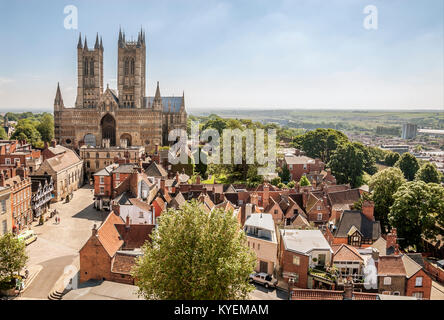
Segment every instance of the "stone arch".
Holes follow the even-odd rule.
[[[127,140],[127,146],[131,146],[132,144],[132,137],[129,133],[125,133],[120,136],[120,140]]]
[[[85,145],[90,146],[91,146],[95,147],[97,143],[96,140],[96,138],[94,134],[89,133],[85,135],[83,140],[84,140]]]
[[[116,122],[114,118],[111,114],[107,113],[101,120],[101,125],[102,139],[109,139],[110,141],[110,146],[115,146],[116,144]]]

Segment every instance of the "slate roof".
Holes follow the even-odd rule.
[[[332,192],[329,192],[327,196],[332,207],[339,204],[349,204],[349,205],[353,204],[358,201],[361,197],[359,190],[360,189],[352,189],[348,190]]]
[[[407,256],[410,258],[423,268],[425,267],[425,265],[424,260],[421,253],[407,253]]]
[[[337,226],[334,236],[337,237],[348,237],[348,233],[353,226],[362,234],[364,238],[374,240],[378,239],[381,235],[381,229],[379,221],[372,221],[368,219],[359,211],[352,210],[345,210],[342,214]]]
[[[111,172],[116,173],[131,173],[133,172],[135,167],[137,167],[137,165],[135,164],[120,164],[118,168],[115,169]]]
[[[273,218],[271,214],[263,213],[252,213],[246,220],[244,226],[250,226],[272,231],[275,231],[275,226]]]
[[[144,171],[147,176],[158,177],[167,177],[168,175],[167,171],[160,165],[153,161]]]
[[[163,112],[167,113],[168,111],[169,113],[169,107],[171,104],[171,111],[175,113],[179,112],[183,101],[183,97],[181,96],[171,96],[169,97],[162,97],[162,102]],[[154,100],[154,97],[144,97],[143,102],[144,108],[152,108]]]

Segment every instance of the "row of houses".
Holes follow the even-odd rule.
[[[50,210],[50,203],[66,199],[83,184],[83,162],[74,151],[57,145],[53,141],[51,145],[45,144],[44,150],[33,149],[31,145],[25,141],[13,140],[0,140],[0,200],[2,205],[0,216],[0,235],[10,232],[17,234],[31,227],[31,223],[36,219],[44,218]]]

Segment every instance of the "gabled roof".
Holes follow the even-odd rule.
[[[391,255],[389,256],[380,256],[378,262],[378,276],[406,276],[406,272],[403,261],[401,256],[397,255]]]
[[[314,163],[315,161],[315,160],[309,157],[305,156],[297,156],[294,155],[290,156],[285,156],[285,161],[288,165],[292,164],[303,164]]]
[[[357,261],[364,262],[364,260],[357,250],[352,246],[350,246],[346,244],[340,244],[342,245],[333,248],[334,252],[333,261]]]
[[[381,236],[381,229],[379,221],[374,221],[370,220],[359,211],[353,210],[345,210],[342,214],[337,226],[334,236],[337,237],[348,237],[349,230],[354,226],[362,234],[364,238],[376,240]]]
[[[82,161],[77,154],[73,151],[67,148],[60,146],[55,147],[57,148],[49,148],[51,149],[55,149],[60,150],[64,149],[63,152],[58,153],[53,157],[49,158],[45,160],[52,169],[56,172],[63,170],[69,167]]]
[[[316,204],[321,199],[319,199],[312,193],[310,193],[307,201],[306,208],[306,212],[309,212]]]
[[[132,173],[137,166],[138,165],[129,163],[127,164],[121,164],[111,172],[115,173]]]
[[[370,246],[378,250],[380,256],[381,255],[386,255],[387,249],[387,242],[384,238],[380,237]]]
[[[402,259],[406,273],[406,277],[409,278],[413,276],[415,274],[422,269],[422,266],[417,263],[407,255],[406,254],[402,254]]]
[[[407,253],[407,256],[417,263],[419,265],[424,268],[425,266],[424,260],[421,253]]]
[[[117,252],[112,261],[111,268],[111,272],[115,273],[124,274],[131,274],[131,271],[136,261],[137,255],[130,254],[126,254],[125,252],[121,251]]]
[[[176,196],[175,196],[173,200],[176,202],[179,207],[186,203],[186,201],[182,193],[180,192],[178,192]]]
[[[128,226],[122,223],[123,224],[116,224],[116,228],[123,241],[124,249],[134,249],[142,247],[144,243],[148,240],[150,240],[150,236],[156,225],[148,224],[131,224]]]
[[[145,170],[145,174],[148,176],[157,177],[167,177],[168,175],[168,174],[164,168],[160,165],[153,161]]]
[[[331,205],[332,206],[340,204],[349,204],[349,205],[353,204],[358,201],[361,197],[361,195],[359,189],[352,189],[348,190],[331,192],[328,193],[328,197]]]
[[[113,212],[110,212],[105,220],[99,228],[98,228],[96,236],[110,257],[113,257],[117,251],[120,249],[123,244],[123,240],[120,239],[120,236],[115,226],[121,224],[123,224],[123,220]]]

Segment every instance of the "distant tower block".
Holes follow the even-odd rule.
[[[417,124],[405,123],[402,128],[402,134],[401,138],[404,139],[415,139],[417,134]]]

